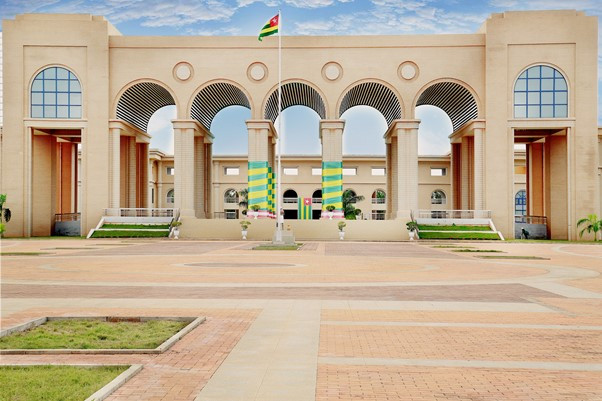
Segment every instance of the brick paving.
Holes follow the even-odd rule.
[[[422,327],[356,326],[322,325],[320,340],[320,356],[451,360],[541,361],[595,363],[602,360],[602,335],[601,331],[538,329],[462,327]]]
[[[531,371],[520,369],[448,368],[436,367],[342,366],[328,365],[319,365],[316,401],[353,400],[383,401],[388,400],[419,401],[547,401],[600,401],[602,397],[602,384],[600,372],[549,371]]]
[[[391,287],[387,286],[373,287],[275,287],[271,288],[261,287],[224,287],[220,288],[204,287],[192,287],[114,286],[39,285],[5,284],[1,288],[4,295],[13,298],[79,298],[83,297],[92,298],[176,298],[199,299],[266,299],[353,300],[422,301],[454,301],[523,302],[532,297],[558,297],[555,294],[519,284],[462,285],[444,286],[405,286]]]
[[[184,337],[166,352],[158,355],[135,355],[131,354],[109,355],[2,355],[2,364],[144,364],[143,370],[109,397],[109,401],[128,400],[169,400],[180,401],[192,399],[201,390],[243,335],[257,315],[257,311],[249,310],[197,310],[188,312],[208,316],[206,321]],[[149,315],[168,315],[181,314],[182,310],[159,310]],[[123,314],[123,310],[105,310],[94,311],[100,314]],[[58,310],[48,310],[44,311],[56,315],[67,314]],[[141,312],[148,315],[148,311],[130,311]],[[82,311],[73,314],[87,314]]]

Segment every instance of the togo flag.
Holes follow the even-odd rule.
[[[279,23],[279,14],[277,14],[277,15],[273,17],[264,25],[259,34],[258,39],[260,41],[262,41],[262,38],[268,36],[278,33]]]
[[[298,198],[298,219],[303,220],[307,219],[311,220],[312,218],[312,205],[311,207],[312,198]]]

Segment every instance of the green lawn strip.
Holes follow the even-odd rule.
[[[456,250],[452,250],[452,252],[465,252],[484,253],[502,253],[504,252],[500,250],[482,249],[454,249]]]
[[[550,260],[550,258],[541,257],[535,256],[526,256],[506,255],[480,255],[475,257],[478,257],[476,258],[495,259],[506,259],[525,260]]]
[[[447,239],[484,240],[499,240],[498,234],[494,233],[466,233],[444,232],[419,232],[419,239]]]
[[[602,241],[579,241],[557,240],[542,239],[534,240],[512,239],[508,239],[503,242],[510,243],[541,244],[554,244],[552,243],[565,244],[594,245],[602,245]]]
[[[474,248],[469,246],[463,245],[449,244],[451,245],[432,245],[429,247],[434,248],[456,248],[469,249]]]
[[[168,231],[150,231],[146,230],[130,231],[117,230],[105,231],[100,231],[96,230],[90,238],[133,238],[156,237],[168,237],[169,233]]]
[[[434,231],[491,231],[491,228],[488,226],[465,225],[419,225],[419,230]]]
[[[189,322],[162,320],[154,320],[142,322],[107,322],[98,320],[70,319],[68,320],[53,320],[29,330],[0,338],[0,349],[154,349],[188,324]]]
[[[297,244],[293,245],[260,245],[252,248],[252,250],[297,250],[304,244]]]
[[[122,224],[110,223],[106,223],[100,228],[115,229],[138,229],[142,230],[149,229],[169,229],[171,224]]]
[[[48,255],[53,253],[47,252],[1,252],[0,255],[3,256],[33,256]]]
[[[107,366],[97,367],[40,365],[38,366],[0,366],[0,400],[21,401],[80,401],[86,399],[120,374],[127,370],[129,366]]]

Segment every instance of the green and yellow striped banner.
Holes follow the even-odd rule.
[[[258,161],[253,162],[248,162],[248,203],[249,209],[253,206],[259,206],[260,210],[268,210],[268,162]]]
[[[271,166],[268,166],[268,213],[272,216],[274,215],[275,209],[274,178],[274,174]]]
[[[326,206],[333,205],[338,210],[342,210],[342,195],[343,191],[342,170],[342,162],[322,162],[322,210],[326,210]]]

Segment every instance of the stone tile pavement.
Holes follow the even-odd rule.
[[[502,250],[505,255],[543,256],[549,260],[486,260],[421,243],[377,243],[315,242],[298,252],[252,251],[249,243],[200,241],[36,240],[2,240],[2,252],[52,252],[46,256],[2,256],[1,323],[4,328],[36,317],[52,315],[159,315],[206,316],[208,320],[162,355],[2,355],[0,364],[49,363],[87,364],[142,363],[145,369],[111,396],[109,400],[193,400],[197,401],[276,400],[410,400],[483,400],[602,401],[602,310],[602,246],[573,244],[469,243],[473,248]]]

